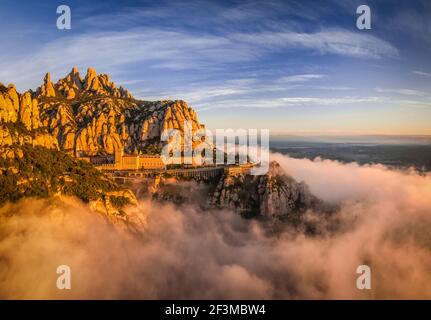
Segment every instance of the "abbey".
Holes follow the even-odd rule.
[[[81,159],[91,163],[99,169],[102,170],[112,171],[113,170],[137,170],[141,169],[154,170],[162,170],[167,169],[160,156],[161,155],[141,154],[137,153],[133,154],[125,154],[121,150],[116,149],[114,155],[83,156],[79,155],[77,157]]]
[[[165,314],[168,315],[190,315],[194,318],[196,317],[199,311],[199,307],[174,306],[176,305],[174,303],[171,307],[167,307],[165,311]]]

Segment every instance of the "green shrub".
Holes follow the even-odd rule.
[[[90,164],[75,158],[61,151],[53,150],[38,146],[34,147],[27,145],[19,147],[23,152],[23,158],[7,159],[0,158],[0,166],[5,172],[0,175],[0,205],[7,201],[16,201],[23,197],[34,197],[45,198],[59,192],[65,195],[77,196],[85,202],[100,198],[104,192],[116,191],[121,189],[116,183],[109,179]],[[19,172],[13,173],[9,168],[16,168]]]

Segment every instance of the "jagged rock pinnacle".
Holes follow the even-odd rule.
[[[51,76],[49,72],[47,73],[46,74],[44,80],[44,84],[47,92],[47,96],[55,96],[55,92],[53,84],[51,81]]]
[[[40,89],[41,95],[47,97],[55,97],[55,91],[53,83],[51,81],[51,77],[49,72],[45,75],[44,79],[44,83]]]
[[[93,69],[95,68],[90,66],[87,70],[87,74],[86,76],[87,78],[92,77],[97,77],[97,73],[95,69]]]
[[[84,86],[85,90],[96,91],[100,88],[100,85],[99,80],[97,76],[97,74],[94,68],[93,67],[89,67],[86,74]]]
[[[79,72],[77,68],[78,67],[73,67],[72,71],[69,74],[66,78],[66,80],[72,84],[72,85],[77,87],[77,88],[81,89],[82,85],[82,80]]]

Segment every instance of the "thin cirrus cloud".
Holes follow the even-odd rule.
[[[183,70],[194,68],[215,66],[222,63],[234,63],[255,59],[255,54],[240,45],[232,45],[231,41],[222,37],[206,35],[202,36],[196,36],[181,32],[166,31],[154,29],[144,29],[125,32],[91,33],[57,39],[44,45],[33,53],[20,56],[15,58],[15,62],[11,63],[9,59],[2,59],[0,75],[1,79],[10,79],[16,82],[18,86],[31,87],[39,82],[40,77],[47,71],[51,71],[54,75],[61,76],[74,65],[84,68],[90,65],[105,71],[114,72],[129,63],[141,63],[143,70],[149,67],[157,67],[167,69]]]
[[[412,72],[413,74],[421,76],[430,77],[431,77],[431,73],[427,72],[425,72],[416,70]]]
[[[267,81],[263,82],[255,78],[247,78],[226,80],[223,84],[205,85],[189,85],[176,88],[170,93],[165,92],[161,95],[155,95],[156,93],[151,90],[144,90],[138,91],[138,94],[143,94],[148,98],[156,100],[168,97],[171,99],[184,99],[190,103],[198,107],[210,102],[216,105],[226,102],[226,99],[232,100],[237,99],[241,102],[241,99],[254,97],[258,99],[259,95],[263,95],[267,97],[276,94],[299,89],[314,89],[326,91],[343,90],[353,90],[349,87],[325,86],[318,86],[312,85],[313,81],[326,78],[326,75],[316,74],[298,74],[279,78],[271,82]],[[274,99],[273,96],[268,99]],[[146,96],[150,93],[150,97]]]
[[[266,32],[254,34],[239,34],[234,37],[236,40],[252,43],[269,48],[299,48],[313,50],[321,54],[332,54],[352,57],[357,58],[370,58],[374,59],[387,58],[397,58],[399,55],[398,49],[391,44],[379,38],[370,35],[366,35],[341,29],[325,30],[312,33],[303,33],[287,31],[288,32]]]
[[[263,99],[234,98],[217,101],[205,102],[199,103],[199,107],[197,108],[200,112],[205,111],[223,109],[243,108],[260,109],[288,108],[293,107],[343,107],[356,105],[365,107],[383,105],[398,107],[418,108],[422,109],[431,107],[431,101],[406,100],[400,99],[394,99],[390,97],[371,96],[367,97],[354,97],[349,96],[345,97],[287,97]]]
[[[321,79],[325,77],[325,75],[319,74],[300,74],[296,75],[292,75],[283,77],[276,81],[279,83],[299,83],[306,82],[318,79]]]
[[[383,105],[397,107],[420,108],[431,108],[431,103],[430,99],[418,100],[398,99],[387,96],[352,96],[330,97],[295,96],[293,97],[278,97],[263,99],[235,98],[209,102],[203,102],[199,104],[200,108],[197,109],[200,111],[204,111],[227,108],[229,109],[236,108],[270,109],[275,108],[304,107],[343,107],[356,105],[365,107]]]
[[[376,91],[380,93],[388,93],[400,95],[415,96],[424,96],[425,94],[424,92],[416,90],[410,89],[398,88],[394,89],[382,88],[376,88]]]
[[[393,101],[386,97],[342,97],[336,98],[314,97],[287,97],[264,99],[249,99],[245,98],[235,99],[228,99],[220,101],[216,103],[213,102],[209,103],[202,103],[200,108],[198,108],[199,111],[203,111],[226,108],[268,108],[266,109],[300,106],[340,106],[360,104],[373,104],[392,103]]]
[[[227,69],[228,65],[258,60],[269,53],[284,50],[304,49],[320,54],[330,54],[361,58],[397,57],[398,53],[397,49],[388,43],[372,36],[359,34],[344,30],[324,31],[313,33],[279,32],[266,32],[258,34],[238,33],[219,35],[190,33],[183,30],[173,31],[150,28],[141,28],[118,32],[94,32],[56,39],[43,45],[30,53],[15,57],[14,62],[3,58],[0,67],[0,78],[16,82],[18,87],[30,88],[39,83],[40,79],[44,72],[49,71],[58,76],[62,75],[73,65],[84,68],[90,64],[99,69],[114,72],[129,63],[141,63],[143,68],[156,68],[172,70],[189,70],[200,68]],[[322,77],[322,75],[303,75],[285,79],[289,81],[305,81]]]
[[[363,103],[381,103],[389,101],[386,97],[351,97],[331,98],[309,97],[288,97],[286,98],[281,98],[282,103],[283,101],[287,105],[322,105],[326,106],[331,105],[341,105]]]
[[[151,90],[144,90],[138,91],[138,94],[145,94],[147,99],[156,100],[168,97],[170,99],[184,99],[194,105],[199,106],[207,102],[215,102],[221,99],[236,99],[242,96],[249,96],[258,93],[276,92],[286,88],[283,86],[276,86],[258,83],[257,79],[251,78],[241,79],[233,79],[225,81],[223,84],[201,84],[197,85],[189,84],[185,86],[174,88],[170,93],[164,92],[160,94]]]

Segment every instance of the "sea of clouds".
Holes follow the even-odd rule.
[[[130,231],[124,225],[114,224],[75,199],[51,200],[27,200],[0,208],[0,298],[94,298],[209,299],[213,298],[244,299],[350,298],[355,299],[394,298],[431,298],[431,174],[419,174],[411,170],[392,170],[380,165],[359,166],[355,163],[345,164],[336,161],[295,159],[279,154],[271,154],[271,159],[279,162],[286,172],[299,181],[305,180],[315,195],[328,202],[338,204],[341,209],[337,213],[337,232],[327,226],[335,220],[309,213],[321,228],[319,235],[312,236],[288,229],[278,235],[270,235],[260,221],[246,220],[229,211],[203,211],[191,205],[181,207],[142,200],[137,208],[130,208],[130,213],[142,222],[138,230]],[[372,290],[358,290],[356,286],[357,267],[363,264],[369,265],[372,273]],[[72,290],[58,290],[56,268],[60,265],[69,265],[72,273]]]

